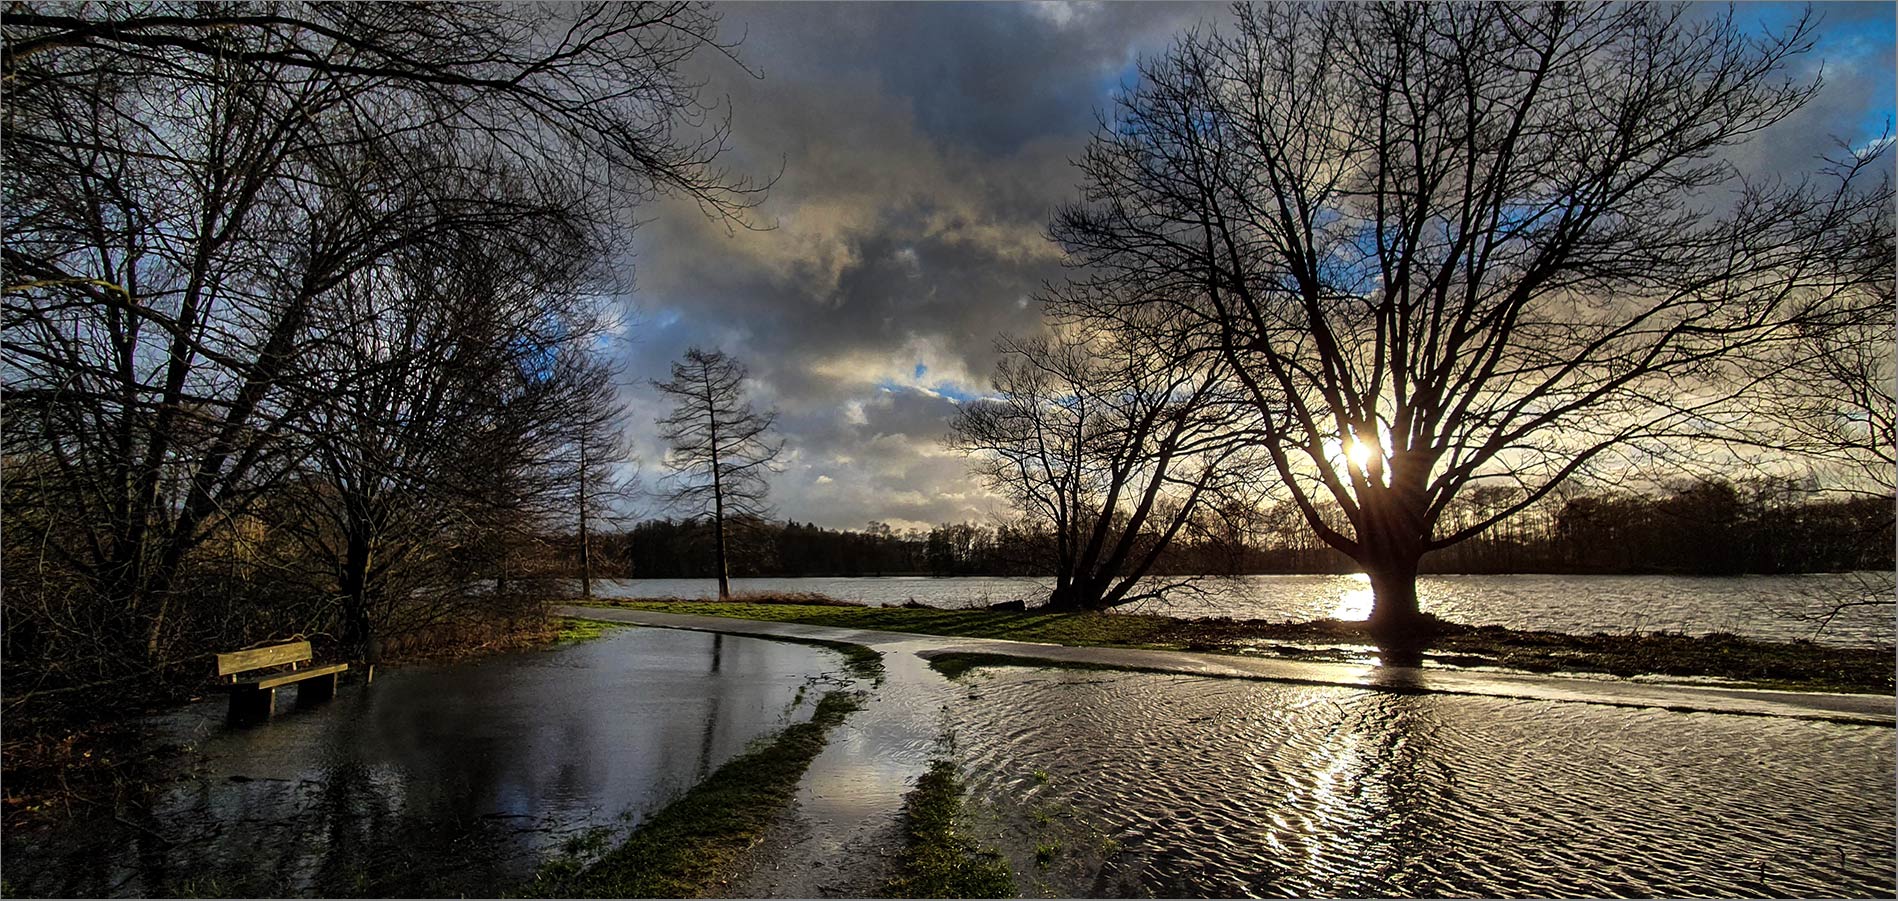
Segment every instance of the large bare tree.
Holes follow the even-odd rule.
[[[1262,480],[1246,409],[1217,359],[1184,360],[1147,340],[1150,330],[1103,330],[1077,326],[1034,338],[1004,341],[993,384],[995,396],[966,404],[954,422],[950,446],[969,454],[974,473],[1013,505],[1029,524],[1052,535],[1053,559],[1039,562],[1052,568],[1056,581],[1047,605],[1056,610],[1100,610],[1159,596],[1186,583],[1142,586],[1141,582],[1170,543],[1212,504],[1256,490]]]
[[[653,385],[676,403],[672,414],[658,420],[662,437],[670,446],[663,465],[670,471],[667,487],[671,503],[696,515],[708,515],[713,522],[716,574],[720,599],[730,598],[727,521],[734,517],[763,517],[766,513],[767,477],[785,444],[771,435],[777,411],[755,412],[745,397],[746,368],[737,360],[716,349],[708,351],[693,346],[672,368],[672,379]]]
[[[1163,57],[1147,61],[1080,161],[1086,200],[1058,214],[1052,231],[1095,283],[1136,289],[1087,293],[1076,312],[1112,320],[1157,305],[1231,367],[1273,437],[1266,449],[1309,526],[1372,577],[1375,631],[1397,643],[1428,631],[1414,589],[1421,556],[1478,535],[1575,476],[1640,464],[1671,448],[1748,387],[1745,363],[1821,324],[1825,299],[1875,280],[1892,264],[1852,250],[1874,231],[1890,229],[1890,188],[1868,156],[1853,156],[1814,179],[1756,182],[1743,178],[1731,155],[1813,99],[1819,85],[1789,79],[1788,63],[1810,45],[1807,21],[1762,35],[1680,5],[1493,4],[1239,5],[1230,29],[1189,32]],[[1454,529],[1443,528],[1444,513],[1466,489],[1493,484],[1517,487],[1513,501]],[[1321,515],[1327,500],[1343,510],[1342,526]],[[1858,269],[1821,265],[1830,258],[1865,262]]]

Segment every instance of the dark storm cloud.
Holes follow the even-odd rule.
[[[1043,236],[1052,209],[1077,197],[1072,166],[1103,108],[1140,55],[1162,52],[1187,27],[1228,18],[1222,4],[851,4],[722,4],[725,35],[745,38],[736,53],[760,79],[709,53],[697,60],[711,96],[728,97],[733,126],[729,165],[739,171],[783,174],[756,218],[770,230],[730,232],[683,204],[656,203],[632,250],[638,279],[627,369],[635,444],[650,469],[661,454],[650,423],[664,405],[646,385],[692,344],[721,346],[750,364],[757,403],[778,406],[790,451],[772,494],[781,516],[833,526],[860,527],[872,518],[900,525],[984,517],[993,505],[940,442],[958,400],[984,392],[998,334],[1029,332],[1040,323],[1033,293],[1061,273],[1059,253]],[[1744,151],[1748,167],[1770,172],[1821,153],[1826,133],[1863,141],[1869,96],[1890,110],[1892,54],[1890,5],[1822,7],[1827,28],[1812,58],[1826,57],[1827,89],[1796,125]],[[1785,7],[1741,7],[1741,17],[1784,21]]]

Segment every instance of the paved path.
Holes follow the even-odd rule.
[[[1357,687],[1402,692],[1460,694],[1749,715],[1786,717],[1878,725],[1898,725],[1898,699],[1881,695],[1816,693],[1634,682],[1591,678],[1492,673],[1435,668],[1383,667],[1174,651],[1069,646],[1007,640],[930,635],[705,616],[671,614],[617,607],[558,606],[555,614],[649,626],[757,636],[817,639],[866,645],[925,644],[917,653],[925,657],[948,653],[979,653],[1153,670],[1194,675]]]

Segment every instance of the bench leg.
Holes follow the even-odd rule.
[[[274,713],[276,689],[240,689],[233,690],[230,697],[229,718],[235,721],[251,722],[271,719]]]
[[[333,673],[326,675],[304,680],[298,683],[298,705],[303,706],[333,699],[336,693],[339,674]]]

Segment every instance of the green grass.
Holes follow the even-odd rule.
[[[568,617],[562,617],[555,639],[556,644],[568,644],[582,642],[599,638],[610,632],[620,628],[629,627],[633,624],[610,621]]]
[[[1054,861],[1060,852],[1061,846],[1058,840],[1036,843],[1035,857],[1037,865],[1044,868]]]
[[[822,647],[844,656],[845,668],[855,676],[880,682],[885,673],[881,653],[862,645],[828,640],[794,637],[775,637],[770,640]],[[574,617],[562,617],[556,637],[556,644],[567,644],[596,639],[615,629],[637,627],[634,623]]]
[[[952,761],[937,759],[905,799],[904,812],[905,847],[895,876],[884,888],[885,895],[895,898],[992,898],[1016,896],[1016,890],[1009,865],[997,851],[978,847],[974,841],[957,831],[962,812],[963,788]]]
[[[862,645],[818,639],[775,636],[769,640],[783,641],[826,648],[843,656],[846,669],[854,675],[880,684],[885,674],[885,670],[882,653]]]
[[[1722,634],[1697,636],[1666,632],[1580,635],[1436,621],[1431,653],[1441,663],[1494,666],[1522,671],[1604,673],[1618,676],[1719,677],[1762,687],[1803,690],[1893,693],[1895,672],[1892,648],[1840,648],[1803,641],[1769,642]],[[1008,612],[753,601],[621,601],[617,606],[662,612],[950,636],[993,638],[1067,645],[1175,650],[1308,659],[1351,659],[1352,653],[1282,643],[1371,646],[1364,623],[1324,620],[1302,623],[1275,623],[1257,620],[1185,619],[1143,614]],[[960,665],[955,661],[932,662],[939,670]]]
[[[849,628],[1030,641],[1089,646],[1132,647],[1170,647],[1177,643],[1168,634],[1185,621],[1161,616],[1126,614],[1008,612],[981,610],[956,610],[746,601],[629,600],[614,602],[612,606],[672,613],[726,617]]]
[[[756,842],[792,798],[803,773],[826,744],[828,732],[859,707],[859,699],[850,692],[829,692],[819,702],[811,720],[785,728],[771,743],[736,757],[642,823],[619,845],[588,866],[567,855],[546,863],[525,892],[536,897],[680,898],[701,896],[718,885],[740,853]]]

